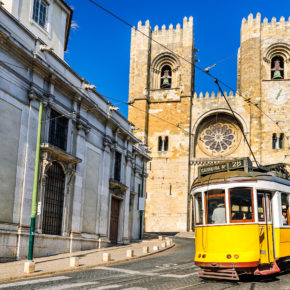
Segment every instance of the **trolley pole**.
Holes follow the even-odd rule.
[[[32,202],[31,217],[30,232],[29,243],[28,256],[28,260],[33,260],[33,253],[34,241],[35,221],[37,209],[37,199],[38,181],[39,163],[40,147],[41,127],[42,114],[43,106],[42,102],[40,102],[39,111],[38,123],[37,140],[36,146],[35,161],[34,181],[33,186]]]

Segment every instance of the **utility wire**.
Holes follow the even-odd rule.
[[[173,51],[164,45],[155,40],[151,37],[141,31],[137,29],[126,21],[124,20],[120,17],[105,8],[94,1],[92,0],[87,0],[89,1],[112,16],[128,26],[135,29],[137,31],[146,37],[150,39],[161,46],[175,55],[180,58],[194,66],[200,71],[198,72],[202,72],[211,77],[218,80],[219,82],[229,89],[234,92],[236,90],[231,87],[211,74],[207,71],[200,67],[183,57]],[[256,104],[252,102],[247,98],[240,94],[240,95],[245,101],[254,105],[279,128],[281,132],[285,134],[285,133],[279,125],[277,121],[274,120],[267,114]],[[26,69],[23,67],[21,67],[11,63],[1,60],[1,62],[9,64],[19,68]],[[227,57],[223,59],[216,63],[220,63],[234,56],[234,54],[232,55]],[[129,103],[125,103],[128,104],[129,106]]]
[[[231,105],[229,103],[227,98],[224,94],[222,90],[218,81],[218,79],[216,79],[214,80],[218,87],[226,102],[228,106],[231,111],[232,114],[237,123],[239,123],[239,122],[233,110],[232,109]],[[254,160],[257,166],[258,168],[259,166],[259,165],[252,150],[251,145],[249,143],[243,130],[241,130],[241,131],[249,149]]]
[[[93,0],[87,0],[91,3],[120,21],[131,28],[133,28],[140,33],[146,37],[162,47],[181,59],[188,63],[192,65],[199,70],[203,72],[215,80],[216,78],[219,82],[219,83],[226,87],[232,91],[236,90],[209,72],[207,72],[202,68],[198,66],[194,63],[188,60],[184,57],[178,54],[161,43],[157,41],[145,33],[136,28],[125,20],[120,17],[114,13],[110,11]],[[273,122],[274,122],[281,132],[285,134],[282,129],[279,125],[277,121],[274,120],[260,108],[257,104],[253,103],[250,99],[245,97],[241,94],[239,94],[246,102],[250,103],[255,106],[267,117]]]
[[[190,129],[189,132],[184,129],[181,127],[167,120],[148,112],[148,114],[175,127],[176,127],[181,130],[187,134],[191,134]],[[106,99],[110,99],[119,103],[125,104],[131,106],[131,107],[143,112],[146,113],[146,111],[134,106],[133,104],[126,102],[120,100],[115,98],[102,95],[101,96]],[[236,121],[239,122],[231,107],[220,86],[217,79],[215,79],[215,82],[218,86],[220,91],[223,96],[233,115]],[[67,114],[63,114],[53,118],[49,118],[45,120],[41,121],[44,122],[42,123],[54,120],[59,118],[66,117],[70,116],[71,115],[77,114],[77,112],[72,112]],[[242,129],[241,131],[248,146],[255,162],[258,167],[259,165],[256,159],[249,143]],[[24,90],[24,86],[20,86],[16,83],[2,76],[0,76],[3,79],[18,87]],[[86,110],[86,113],[90,111],[95,110],[95,106],[91,108]],[[285,156],[284,161],[286,158]]]
[[[199,69],[200,72],[204,72],[204,73],[218,81],[228,88],[233,91],[236,91],[231,87],[229,86],[225,83],[218,79],[207,71],[188,60],[182,56],[176,53],[164,45],[155,40],[151,37],[139,30],[134,27],[126,21],[124,20],[120,17],[110,11],[92,0],[87,0],[89,1],[104,11],[120,21],[130,27],[133,28],[140,33],[146,37],[150,39],[173,54]],[[269,116],[264,112],[263,112],[261,108],[257,106],[257,104],[252,103],[250,100],[245,98],[244,96],[240,95],[243,98],[248,102],[254,105],[273,122],[278,126],[280,130],[284,133],[282,129],[279,125],[278,122],[275,121]],[[181,127],[151,113],[149,113],[149,114],[182,130],[188,134],[192,134],[181,128]],[[68,115],[72,114],[76,114],[76,112],[72,112],[72,113],[60,115],[60,116],[42,121],[42,122],[46,122],[55,119],[68,116]],[[108,97],[104,97],[107,98],[113,99],[121,103],[123,103],[131,106],[138,110],[145,112],[147,112],[136,107],[129,103],[123,102],[119,100],[112,98]],[[234,54],[232,55],[227,57],[219,61],[218,63],[220,63],[234,56]],[[0,61],[20,68],[24,68],[5,61]],[[90,109],[86,111],[93,110],[91,109]],[[10,80],[5,79],[8,81]],[[3,77],[1,76],[4,79]]]
[[[136,109],[145,113],[146,113],[146,111],[134,106],[134,105],[127,102],[122,101],[118,99],[102,95],[101,96],[106,99],[110,99],[116,101],[116,102],[128,105]],[[49,118],[42,121],[42,123],[48,122],[54,120],[64,117],[70,117],[68,116],[79,114],[76,112],[70,112],[72,113],[62,114],[53,118]],[[151,113],[148,114],[150,114],[154,117],[171,125],[174,126],[188,134],[190,134],[189,132],[173,123],[167,120],[157,116]],[[24,87],[19,86],[16,82],[12,82],[12,81],[0,75],[0,79],[1,78],[22,89],[27,89]],[[94,107],[90,108],[85,111],[87,112],[97,109]]]

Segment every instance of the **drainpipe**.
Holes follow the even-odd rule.
[[[139,211],[140,217],[140,227],[139,238],[141,241],[143,234],[143,212],[145,211],[141,210]],[[142,175],[141,188],[141,192],[140,197],[144,197],[144,170],[145,172],[144,165],[144,159],[143,161]]]
[[[42,102],[40,102],[39,111],[38,125],[37,138],[36,146],[35,161],[34,184],[33,182],[32,206],[31,213],[30,235],[29,239],[28,260],[33,260],[33,253],[34,241],[35,221],[37,209],[37,198],[38,184],[39,164],[40,147],[41,127],[42,114],[43,106]]]

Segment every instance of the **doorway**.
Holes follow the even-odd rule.
[[[271,205],[271,193],[268,192],[258,191],[257,197],[258,205],[258,213],[259,231],[260,253],[260,264],[269,264],[274,262],[273,236],[272,214]]]
[[[112,197],[111,204],[111,210],[110,229],[110,237],[111,243],[116,244],[118,240],[118,230],[119,218],[120,204],[120,200],[114,197]]]

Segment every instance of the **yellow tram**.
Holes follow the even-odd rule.
[[[199,177],[193,182],[192,190],[195,218],[195,264],[200,267],[199,276],[205,278],[214,278],[238,280],[241,274],[267,275],[279,272],[290,260],[290,218],[289,214],[290,196],[290,179],[283,163],[264,167],[253,168],[251,162],[247,157],[243,159],[215,164],[211,166],[204,166],[199,168]]]

